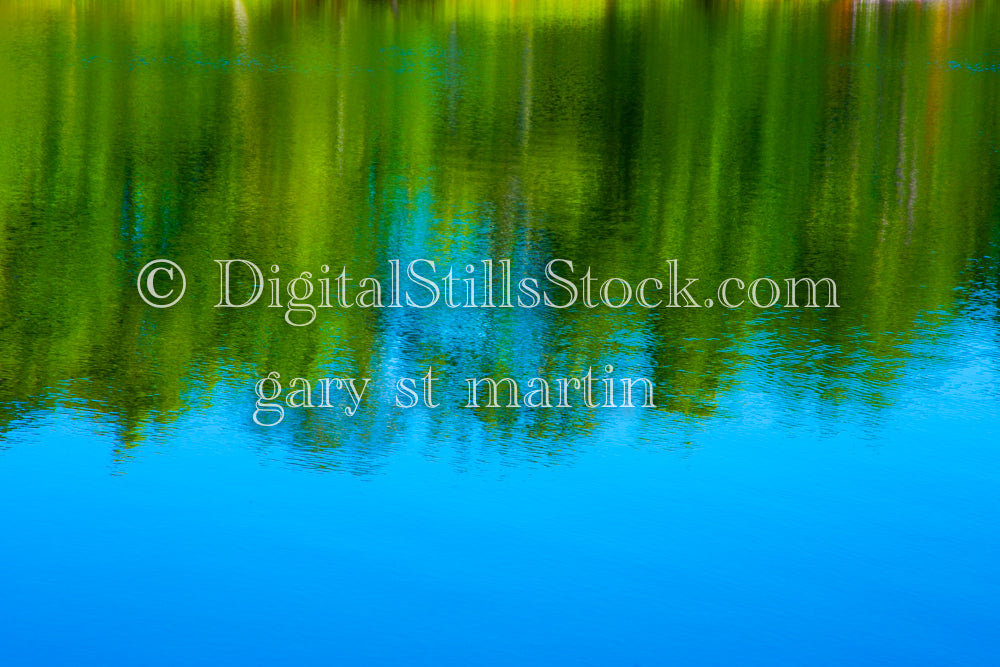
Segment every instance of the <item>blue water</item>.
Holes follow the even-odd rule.
[[[1000,506],[997,502],[997,364],[988,319],[957,322],[948,345],[923,347],[919,377],[901,386],[894,408],[832,421],[819,403],[781,401],[780,388],[752,375],[723,402],[724,417],[691,423],[657,424],[629,416],[607,419],[595,433],[563,442],[575,455],[556,464],[503,454],[519,443],[467,440],[467,448],[436,446],[415,417],[376,473],[298,466],[290,451],[232,428],[218,410],[186,416],[141,449],[113,460],[114,434],[79,412],[61,409],[12,429],[1,459],[0,616],[5,664],[400,664],[992,664],[998,647]]]
[[[0,2],[0,665],[1000,665],[1000,151],[999,2],[605,2],[597,0],[437,2],[216,0],[75,3]],[[557,257],[636,284],[674,260],[706,290],[726,278],[829,278],[838,284],[838,308],[383,308],[326,308],[309,327],[291,327],[280,308],[218,309],[217,259],[281,265],[282,280],[325,265],[385,281],[389,260],[433,259],[443,268],[509,258],[517,273],[536,277]],[[605,368],[655,382],[656,408],[533,409],[463,408],[465,377],[574,377]],[[361,409],[289,410],[277,427],[254,425],[254,383],[271,371],[290,378],[373,378]],[[188,291],[175,308],[151,308],[137,294],[139,268],[159,257],[184,266]],[[423,374],[435,370],[440,408],[394,408],[392,379]]]

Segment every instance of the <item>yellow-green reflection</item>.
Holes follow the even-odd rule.
[[[274,3],[236,2],[12,2],[0,7],[0,383],[3,422],[63,403],[110,415],[127,445],[138,441],[144,425],[203,407],[223,379],[245,389],[248,421],[252,381],[269,371],[320,378],[337,371],[382,378],[400,358],[413,370],[438,366],[459,386],[467,375],[563,376],[616,359],[656,380],[661,409],[695,418],[710,415],[747,368],[763,369],[792,394],[817,394],[833,415],[843,401],[883,406],[906,367],[908,342],[932,336],[959,311],[963,290],[983,279],[969,263],[994,248],[1000,172],[997,129],[1000,9],[990,3],[892,4],[809,2]],[[313,326],[291,331],[274,310],[218,311],[214,260],[237,257],[281,265],[284,275],[346,265],[357,276],[386,274],[388,258],[432,258],[446,265],[489,256],[532,271],[556,256],[629,280],[660,274],[670,258],[707,285],[728,277],[831,277],[839,284],[840,310],[626,310],[475,313],[471,332],[454,312],[398,317],[385,311],[329,310]],[[153,257],[170,257],[195,278],[183,303],[157,312],[139,301],[134,282],[140,266]],[[568,426],[588,429],[599,415],[479,411],[474,417],[508,431],[558,432]],[[339,441],[325,414],[296,422],[294,436],[316,448]],[[373,440],[401,416],[373,410],[358,415],[354,426]]]

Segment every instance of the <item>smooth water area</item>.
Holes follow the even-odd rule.
[[[1000,293],[1000,5],[990,2],[281,2],[264,0],[100,3],[20,0],[0,4],[0,664],[995,664],[1000,620]],[[502,259],[514,275],[539,277],[557,257],[603,281],[666,278],[673,259],[699,298],[693,307],[485,308],[483,282],[470,309],[459,281],[453,307],[322,307],[306,327],[266,292],[251,307],[220,309],[219,260],[246,259],[282,286],[308,270],[318,294],[321,270],[380,281],[388,305],[393,261],[431,260],[460,281],[493,259],[498,300]],[[586,407],[577,393],[568,408],[466,408],[465,378],[578,378],[590,369],[595,377],[650,379],[657,407]],[[371,378],[359,408],[288,408],[274,427],[255,424],[255,383],[273,370],[283,378]],[[839,308],[707,306],[722,280],[832,278]],[[150,308],[136,290],[145,263],[167,257],[186,271],[186,295],[171,308]],[[420,376],[433,367],[439,408],[395,406],[395,378]],[[252,294],[252,274],[234,273],[234,300]]]

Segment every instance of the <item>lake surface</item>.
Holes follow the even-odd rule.
[[[0,5],[0,661],[4,664],[645,664],[995,664],[1000,644],[1000,4],[989,2],[405,2],[137,1],[101,3],[15,0]],[[502,259],[514,278],[541,278],[552,259],[572,261],[576,286],[588,266],[612,305],[569,307],[503,305]],[[290,379],[370,379],[354,415],[343,384],[327,406],[258,413],[255,384],[273,371]],[[805,279],[835,282],[837,307],[819,287],[816,306],[724,307],[715,288],[725,281]],[[468,407],[467,378],[517,379],[522,404],[532,377],[551,381],[553,407]],[[220,308],[220,261],[245,260],[260,268],[261,298],[245,308]],[[421,309],[432,293],[410,280],[414,306],[390,307],[394,267],[434,260],[441,301]],[[695,278],[693,306],[645,308],[636,289],[649,276],[667,283],[673,259],[680,279]],[[615,379],[615,407],[587,407],[579,389],[564,408],[555,407],[556,379],[582,376]],[[138,288],[177,289],[164,271],[145,284],[147,262],[161,257],[183,268],[187,290],[172,308],[150,307]],[[290,310],[289,282],[309,271],[315,306],[328,277],[330,307]],[[623,406],[622,377],[651,381],[656,407]],[[232,303],[254,296],[250,265],[235,264]],[[383,289],[381,309],[354,301],[367,276]],[[396,379],[412,377],[416,406],[398,407]],[[433,368],[434,408],[425,405],[421,378]],[[341,270],[351,277],[347,307],[338,303]],[[453,269],[455,308],[443,301],[447,270]],[[548,292],[559,306],[569,293],[555,284]],[[485,307],[489,281],[498,307]]]

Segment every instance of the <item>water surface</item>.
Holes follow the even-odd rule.
[[[65,2],[20,0],[0,7],[0,572],[0,658],[6,664],[348,663],[785,664],[991,664],[998,650],[1000,520],[998,250],[1000,224],[1000,7],[989,2],[343,2]],[[218,260],[240,258],[287,279],[322,266],[388,281],[390,260],[434,259],[443,270],[508,258],[518,274],[541,276],[548,260],[564,257],[601,280],[665,276],[670,259],[708,290],[726,278],[832,278],[840,308],[447,308],[328,308],[304,328],[287,324],[284,308],[219,309]],[[605,367],[656,384],[656,408],[465,409],[466,377],[576,377]],[[277,427],[254,424],[254,383],[272,370],[285,378],[373,378],[368,399],[353,417],[338,409],[290,410]],[[162,256],[185,268],[189,289],[172,309],[150,308],[135,285],[144,263]],[[439,409],[394,407],[392,378],[422,375],[430,366],[440,375]]]

